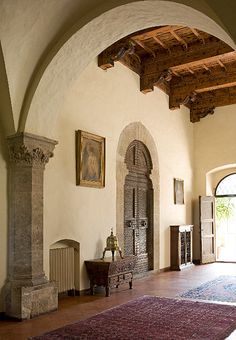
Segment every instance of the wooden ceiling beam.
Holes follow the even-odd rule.
[[[211,91],[198,94],[196,100],[192,103],[189,105],[190,111],[190,119],[193,123],[194,122],[198,121],[209,114],[213,114],[214,112],[215,107],[225,106],[229,105],[236,104],[236,86],[222,89],[218,89],[214,91]]]
[[[171,35],[179,42],[183,45],[186,50],[187,50],[188,46],[188,45],[183,38],[182,38],[176,33],[174,29],[170,31]]]
[[[204,44],[205,44],[205,41],[201,34],[194,28],[189,27],[190,29],[197,38]]]
[[[177,46],[171,55],[165,52],[165,57],[163,54],[159,54],[157,58],[153,59],[148,58],[142,61],[142,72],[140,82],[140,90],[144,93],[152,91],[154,86],[160,79],[161,74],[165,71],[171,68],[177,67],[181,65],[188,67],[192,66],[193,62],[197,62],[206,63],[208,59],[213,57],[227,53],[232,52],[232,48],[220,41],[217,38],[213,37],[204,45],[199,42],[189,46],[187,51],[183,51],[182,47]]]
[[[154,52],[148,47],[146,46],[144,42],[143,42],[137,38],[132,37],[131,39],[138,45],[142,47],[148,54],[153,55],[151,56],[155,58],[156,56]]]
[[[214,90],[219,88],[230,87],[234,86],[236,81],[236,61],[230,64],[232,65],[225,71],[220,68],[212,68],[210,72],[204,70],[197,72],[193,75],[188,75],[180,77],[173,77],[170,82],[169,108],[174,109],[179,108],[181,104],[185,104],[188,97],[193,91],[200,92],[205,92],[210,90]]]
[[[151,37],[161,46],[164,48],[164,49],[169,51],[170,54],[171,52],[171,51],[167,45],[163,42],[162,43],[161,39],[156,36]]]
[[[226,67],[222,61],[221,62],[220,56],[217,60],[218,64],[226,71]]]

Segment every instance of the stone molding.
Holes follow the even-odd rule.
[[[21,134],[16,134],[12,136],[7,137],[9,149],[9,153],[10,157],[9,159],[10,163],[18,166],[45,167],[51,157],[53,157],[53,149],[57,143],[55,140],[51,140],[47,138],[27,133],[19,133]]]
[[[149,151],[152,161],[152,171],[150,175],[150,178],[153,184],[154,194],[153,230],[154,232],[154,269],[158,270],[160,266],[160,186],[159,165],[158,154],[155,141],[147,128],[140,122],[132,122],[123,129],[120,136],[117,149],[116,160],[116,222],[116,234],[119,240],[119,244],[122,250],[124,250],[124,187],[125,177],[129,172],[125,163],[125,156],[129,146],[134,140],[138,140],[145,144]]]

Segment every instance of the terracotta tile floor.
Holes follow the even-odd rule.
[[[131,291],[126,284],[121,286],[117,289],[112,289],[110,297],[105,297],[103,290],[94,296],[68,297],[61,298],[59,301],[59,307],[58,311],[43,315],[31,320],[26,320],[21,322],[13,321],[0,321],[0,340],[21,340],[26,339],[31,336],[39,335],[47,331],[55,329],[69,323],[75,322],[78,320],[87,318],[106,309],[133,299],[139,296],[145,295],[155,295],[169,297],[173,297],[187,290],[197,286],[205,282],[215,278],[220,275],[236,275],[236,263],[216,263],[208,265],[196,266],[188,268],[179,272],[175,271],[164,272],[159,274],[152,274],[144,278],[135,280]]]

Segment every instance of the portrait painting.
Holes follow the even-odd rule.
[[[93,187],[101,188],[105,186],[105,138],[94,134],[89,133],[84,131],[78,130],[76,133],[76,183],[77,185]]]
[[[180,179],[174,178],[174,203],[177,204],[184,204],[184,180]]]

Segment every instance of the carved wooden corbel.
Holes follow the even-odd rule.
[[[193,123],[201,121],[199,120],[209,115],[210,115],[214,114],[215,107],[208,107],[210,108],[194,109],[190,109],[190,121]]]
[[[135,53],[135,43],[133,41],[129,40],[125,45],[121,47],[117,54],[113,56],[111,56],[111,61],[113,62],[118,61],[124,57],[128,54],[131,55]]]
[[[193,91],[192,93],[191,93],[187,96],[185,98],[181,104],[186,105],[186,106],[191,104],[192,103],[196,101],[197,97],[197,93]]]

